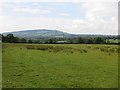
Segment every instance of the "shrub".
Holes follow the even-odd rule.
[[[73,53],[75,52],[71,51],[69,52]]]
[[[28,49],[35,49],[34,46],[30,45],[25,47]]]
[[[87,53],[87,50],[83,49],[83,52],[86,53]]]
[[[64,47],[60,46],[54,46],[53,49],[54,52],[56,52],[66,49]]]
[[[43,50],[44,51],[49,49],[53,49],[53,46],[44,45],[34,46],[30,45],[25,47],[28,49],[32,49],[39,50]]]
[[[91,48],[91,46],[86,47],[89,48]]]
[[[113,52],[115,51],[114,48],[112,48],[108,51]]]
[[[120,48],[117,48],[116,51],[118,53],[120,53]]]
[[[95,49],[99,49],[99,47],[95,47]]]
[[[104,52],[106,50],[104,48],[100,48],[101,52]]]

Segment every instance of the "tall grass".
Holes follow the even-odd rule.
[[[78,51],[82,53],[87,53],[87,49],[80,49],[82,48],[76,49],[71,47],[59,46],[45,45],[28,45],[25,47],[29,50],[39,50],[53,52],[57,52],[61,51],[66,52],[74,53],[74,51]]]

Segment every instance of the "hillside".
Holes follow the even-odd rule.
[[[13,34],[13,35],[21,38],[32,39],[48,38],[61,38],[62,37],[67,38],[82,37],[112,37],[116,35],[101,35],[95,34],[97,35],[89,34],[72,34],[61,31],[55,30],[42,29],[38,29],[36,30],[24,30],[20,31],[10,32],[3,33],[4,36],[5,34],[5,36],[9,34]]]
[[[46,38],[50,37],[48,38],[57,37],[67,37],[65,38],[70,37],[77,36],[77,35],[66,33],[61,31],[55,30],[54,30],[41,29],[37,30],[29,30],[21,31],[11,32],[3,33],[4,36],[5,34],[5,36],[11,33],[15,36],[25,38],[37,39],[38,38]]]

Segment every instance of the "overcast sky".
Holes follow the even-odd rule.
[[[37,29],[48,29],[53,30],[55,29],[60,30],[66,32],[78,34],[118,34],[118,3],[116,2],[3,2],[1,6],[2,8],[0,16],[0,21],[1,26],[0,33],[12,31],[28,30]]]

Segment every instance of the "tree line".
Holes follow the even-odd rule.
[[[26,43],[28,41],[24,38],[20,38],[16,37],[12,34],[8,34],[7,36],[1,35],[2,37],[2,42],[9,43]]]
[[[89,38],[85,37],[81,37],[67,38],[54,38],[40,39],[32,40],[34,39],[29,39],[21,38],[17,37],[12,34],[8,34],[7,36],[1,35],[2,39],[2,42],[9,43],[31,43],[46,44],[56,44],[60,43],[67,44],[106,44],[110,42],[106,42],[106,39],[101,37],[95,37]]]

